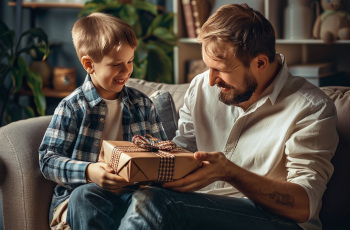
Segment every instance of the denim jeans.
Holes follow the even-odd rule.
[[[240,229],[245,230],[254,229],[281,230],[302,229],[299,225],[292,221],[274,214],[273,214],[252,202],[251,200],[243,198],[235,198],[208,194],[192,193],[180,193],[156,187],[141,188],[134,193],[128,209],[120,224],[119,230],[130,229],[130,230],[141,229],[147,230],[162,229],[170,230],[173,229],[211,229],[209,230],[218,229]]]
[[[269,212],[265,210],[248,199],[242,198],[233,198],[215,195],[194,193],[180,193],[158,187],[145,187],[131,186],[121,189],[114,193],[104,189],[92,183],[78,187],[71,194],[68,206],[67,222],[73,230],[95,230],[102,230],[117,229],[121,230],[128,229],[134,230],[145,229],[153,230],[162,229],[221,229],[266,229],[270,230],[275,229],[302,229],[294,222]]]
[[[132,194],[137,190],[139,186],[130,186],[116,190],[113,192],[102,188],[94,183],[82,185],[73,190],[73,191],[69,198],[68,207],[67,218],[66,220],[72,229],[77,230],[102,230],[117,229],[120,223],[121,218],[123,217],[130,203]]]

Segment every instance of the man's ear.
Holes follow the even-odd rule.
[[[90,74],[94,73],[94,63],[92,59],[88,56],[84,56],[81,58],[81,62],[82,64],[84,69]]]
[[[255,59],[256,64],[258,69],[265,69],[269,62],[269,60],[267,56],[265,55],[258,55]]]

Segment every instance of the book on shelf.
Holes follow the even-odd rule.
[[[324,62],[326,63],[318,63],[306,64],[296,65],[290,66],[289,70],[291,74],[295,76],[310,77],[321,77],[325,75],[329,75],[332,73],[336,72],[336,68],[334,63],[328,62]]]
[[[193,15],[194,19],[195,31],[197,37],[200,32],[200,30],[202,26],[208,18],[210,13],[210,8],[211,8],[209,3],[208,0],[190,0],[192,7]]]
[[[185,23],[186,27],[187,35],[190,38],[196,38],[198,35],[200,31],[201,26],[202,26],[209,16],[210,10],[210,5],[209,0],[182,0],[182,6]]]
[[[194,21],[193,11],[192,9],[191,0],[182,0],[182,6],[185,23],[186,27],[187,35],[189,38],[196,38],[196,31]]]

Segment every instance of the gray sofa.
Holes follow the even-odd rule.
[[[0,128],[0,190],[2,198],[3,221],[5,230],[34,230],[49,229],[48,222],[48,213],[51,196],[55,184],[44,179],[40,172],[38,162],[38,147],[51,118],[51,116],[44,116],[15,122]],[[340,140],[335,157],[333,159],[333,163],[335,167],[335,171],[323,199],[324,204],[321,213],[321,217],[324,223],[324,229],[350,229],[350,223],[348,219],[350,212],[350,196],[348,195],[350,190],[350,168],[348,164],[350,160],[350,88],[342,87],[326,87],[322,90],[335,101],[337,108],[339,120],[338,129]],[[130,79],[127,84],[144,92],[149,96],[156,97],[164,92],[169,92],[170,96],[168,105],[172,105],[167,109],[173,109],[174,117],[170,119],[176,123],[179,109],[183,103],[183,97],[189,84],[182,84],[172,85],[147,82],[142,80]],[[165,115],[160,118],[169,120],[169,115],[164,111]],[[174,129],[167,130],[167,134],[174,135]],[[163,125],[168,127],[167,122]]]

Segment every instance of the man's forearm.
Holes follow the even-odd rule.
[[[300,223],[307,221],[309,217],[309,199],[307,193],[300,185],[284,181],[279,181],[255,174],[243,169],[232,163],[229,165],[236,170],[229,170],[233,173],[224,180],[238,189],[250,199],[272,212]]]

